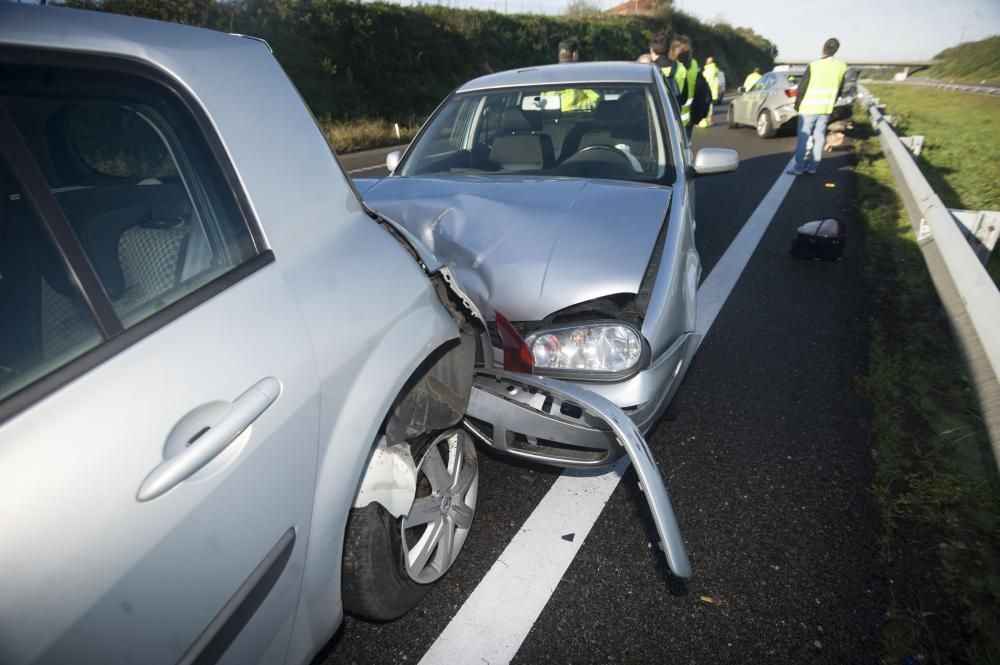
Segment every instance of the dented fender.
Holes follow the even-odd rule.
[[[559,454],[548,452],[576,448],[585,450],[604,447],[603,439],[613,440],[629,457],[639,477],[640,485],[648,504],[670,568],[677,577],[688,578],[692,573],[690,563],[663,479],[646,441],[632,420],[617,406],[605,398],[580,386],[549,378],[491,369],[480,369],[476,373],[468,415],[464,423],[473,435],[485,443],[510,453],[563,466],[588,466],[549,456]],[[510,448],[511,411],[518,413],[516,420],[517,434],[524,438],[528,454]],[[504,441],[497,440],[476,422],[488,424],[494,434],[503,433]],[[541,439],[558,445],[552,446],[537,445]],[[583,412],[578,415],[576,409],[564,408],[566,404],[578,407]],[[560,404],[559,410],[550,408],[552,404]],[[532,452],[531,441],[536,443]]]

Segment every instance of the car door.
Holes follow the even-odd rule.
[[[751,89],[740,98],[739,113],[737,117],[737,122],[741,124],[754,125],[761,110],[776,79],[774,73],[768,73],[761,78]]]
[[[9,49],[0,51],[0,243],[0,534],[0,663],[69,663],[282,662],[299,592],[312,501],[318,425],[317,379],[311,348],[284,282],[280,261],[270,250],[212,130],[179,86],[133,62]]]

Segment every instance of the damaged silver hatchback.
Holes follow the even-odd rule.
[[[389,154],[390,178],[357,181],[365,202],[426,246],[455,273],[470,294],[496,312],[489,322],[496,361],[511,369],[573,382],[622,407],[643,433],[653,426],[676,391],[701,340],[696,327],[696,294],[702,268],[695,245],[694,181],[697,176],[733,171],[739,159],[734,150],[703,148],[693,161],[676,104],[656,67],[630,63],[577,63],[532,68],[487,75],[462,85],[444,101],[403,155]],[[570,466],[596,466],[612,462],[621,449],[600,435],[579,433],[571,446],[521,427],[516,419],[496,424],[483,438],[515,455]],[[523,359],[510,351],[522,343],[528,350]]]
[[[471,269],[442,262],[446,247],[377,215],[360,201],[301,99],[263,41],[116,15],[48,7],[0,4],[0,529],[0,663],[133,662],[307,663],[333,634],[347,608],[368,617],[390,618],[408,611],[453,564],[473,524],[479,481],[475,444],[601,449],[588,465],[628,454],[636,466],[671,567],[681,577],[691,572],[661,477],[639,430],[620,408],[584,385],[531,374],[531,344],[491,306]]]

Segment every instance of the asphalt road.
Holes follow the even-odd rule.
[[[879,518],[868,490],[874,473],[866,404],[858,392],[858,379],[865,371],[868,340],[868,293],[863,277],[862,230],[853,213],[854,182],[847,153],[829,153],[816,176],[799,178],[792,186],[704,342],[676,400],[648,439],[663,472],[694,568],[694,576],[686,583],[671,577],[662,555],[656,550],[654,526],[631,469],[617,488],[513,660],[517,663],[877,663],[886,580],[878,559]],[[509,462],[483,452],[479,503],[473,532],[457,565],[408,616],[393,623],[375,624],[348,618],[316,663],[418,663],[558,476],[558,470]],[[706,277],[787,164],[795,140],[789,136],[763,141],[749,129],[730,130],[722,124],[695,132],[695,148],[716,146],[737,148],[742,160],[737,173],[702,179],[697,184],[698,245]],[[799,261],[788,254],[797,225],[831,214],[848,221],[850,236],[844,259],[837,263]],[[372,165],[347,155],[341,158],[348,170]],[[518,608],[496,607],[497,616]],[[379,175],[375,168],[356,175]]]
[[[351,177],[378,177],[388,175],[388,171],[385,167],[385,157],[394,150],[405,150],[406,144],[341,155],[337,155],[341,166]]]

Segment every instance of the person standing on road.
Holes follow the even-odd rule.
[[[709,87],[711,99],[706,117],[701,120],[698,124],[699,127],[708,127],[713,124],[712,119],[713,107],[719,97],[720,71],[712,56],[707,56],[703,71],[703,75]]]
[[[566,38],[559,42],[558,49],[558,61],[560,64],[565,63],[573,63],[579,61],[579,48],[578,41],[574,38]]]
[[[651,37],[649,55],[651,63],[659,67],[669,90],[673,93],[680,104],[678,83],[676,78],[678,63],[669,57],[670,47],[670,42],[664,33],[656,33]]]
[[[593,111],[600,102],[600,96],[595,90],[576,88],[569,88],[556,92],[551,92],[542,94],[559,94],[561,111],[565,112],[578,111]],[[579,59],[579,48],[578,41],[574,38],[566,38],[559,42],[558,59],[560,64],[576,63]]]
[[[694,98],[694,87],[698,71],[698,63],[692,56],[690,39],[684,35],[678,35],[672,40],[669,55],[670,59],[676,61],[675,79],[679,90],[678,100],[681,110],[681,120],[690,139],[693,126],[691,119],[691,108]]]
[[[749,92],[750,90],[762,76],[761,72],[759,67],[755,67],[751,73],[746,77],[742,87],[742,92]]]
[[[839,41],[835,38],[830,38],[824,44],[822,50],[822,59],[811,62],[799,83],[796,96],[795,107],[798,112],[798,132],[794,166],[787,172],[796,176],[815,173],[823,154],[827,124],[843,84],[846,67],[845,63],[833,57],[839,49]],[[810,136],[812,140],[812,149],[810,155],[806,154]]]

